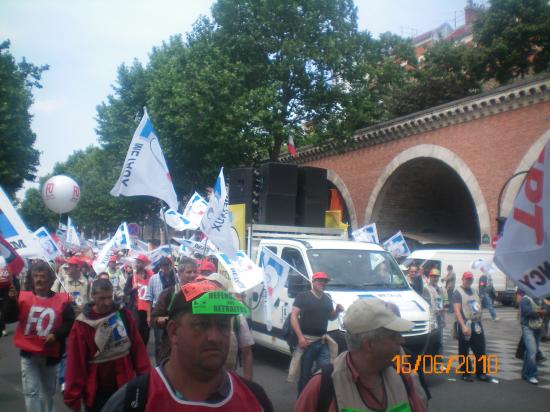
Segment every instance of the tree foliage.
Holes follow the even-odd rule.
[[[482,59],[485,79],[495,78],[498,82],[502,84],[518,77],[524,78],[531,70],[535,73],[550,70],[550,3],[546,0],[491,0],[489,8],[476,20],[474,31],[474,38],[479,49],[483,54]]]
[[[396,116],[403,115],[422,110],[475,94],[481,92],[481,75],[478,68],[477,59],[479,54],[476,50],[463,45],[457,45],[447,41],[441,41],[429,49],[424,56],[425,60],[420,68],[411,73],[410,78],[400,90],[394,90],[388,102],[390,111]]]
[[[18,64],[9,51],[10,41],[4,41],[0,46],[0,141],[2,141],[2,149],[0,153],[0,184],[8,194],[13,196],[17,190],[21,188],[25,180],[34,180],[39,160],[39,152],[33,146],[37,137],[31,129],[31,116],[29,109],[33,102],[32,89],[41,87],[39,82],[42,72],[48,69],[48,66],[35,66],[24,59]]]

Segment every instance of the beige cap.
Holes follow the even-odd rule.
[[[205,277],[209,280],[216,282],[225,290],[228,291],[230,290],[232,285],[230,280],[225,276],[219,273],[215,272]]]
[[[404,332],[410,330],[414,327],[414,323],[403,319],[397,316],[387,309],[383,301],[379,299],[367,298],[369,299],[358,299],[347,309],[343,321],[344,329],[349,333],[356,334],[371,331],[381,327],[398,332]]]

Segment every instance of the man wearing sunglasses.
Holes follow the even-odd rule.
[[[326,273],[322,272],[315,272],[312,277],[312,290],[303,292],[297,296],[294,302],[291,317],[291,326],[298,339],[298,346],[303,351],[301,355],[300,373],[300,377],[298,381],[298,393],[300,393],[311,377],[314,363],[319,369],[322,365],[330,363],[330,351],[327,342],[328,338],[326,334],[329,320],[334,320],[344,310],[343,306],[339,304],[334,309],[332,299],[324,292],[330,279]]]

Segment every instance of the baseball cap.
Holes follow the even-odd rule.
[[[394,313],[387,309],[383,301],[378,299],[369,298],[367,299],[357,299],[347,310],[344,317],[343,322],[344,329],[349,333],[356,334],[371,331],[381,327],[398,332],[404,332],[410,330],[414,327],[414,323],[398,317]]]
[[[229,290],[231,286],[231,284],[230,280],[226,277],[219,273],[213,272],[215,273],[212,273],[205,278],[209,280],[210,281],[217,282],[225,291]]]
[[[432,268],[429,273],[429,276],[440,276],[440,271],[436,268]]]
[[[465,279],[473,279],[474,277],[473,273],[471,272],[464,272],[462,278]]]
[[[330,280],[330,278],[326,273],[322,272],[315,272],[312,277],[312,280],[318,280],[322,279],[326,280]]]
[[[67,264],[72,265],[78,265],[80,266],[82,262],[78,257],[74,256],[73,256],[66,260],[66,262]]]
[[[203,260],[200,264],[197,270],[200,272],[203,271],[207,271],[211,273],[216,271],[216,269],[215,265],[211,262],[207,260]]]
[[[136,257],[136,260],[139,260],[145,263],[145,264],[149,264],[150,263],[149,259],[146,255],[142,254],[141,254]]]
[[[248,308],[242,303],[225,291],[217,284],[207,279],[196,282],[193,282],[183,285],[178,293],[174,294],[168,308],[168,314],[169,318],[173,318],[177,314],[183,312],[189,312],[199,315],[228,315],[232,316],[240,314],[248,314]]]

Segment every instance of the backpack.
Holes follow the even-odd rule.
[[[317,407],[316,412],[328,412],[330,405],[333,400],[337,401],[335,397],[335,393],[334,384],[331,376],[334,369],[334,364],[326,364],[321,366],[320,370],[321,372],[321,379],[319,393],[317,401]],[[408,395],[410,396],[411,390],[407,381],[404,376],[400,375],[405,386]],[[428,399],[432,398],[427,392]],[[336,410],[339,410],[337,403],[336,405]]]
[[[289,347],[291,354],[293,353],[295,349],[298,344],[298,339],[291,325],[291,313],[287,315],[287,316],[283,324],[281,331],[281,336],[283,340],[285,340]]]
[[[147,403],[148,393],[148,387],[150,376],[150,372],[136,377],[127,384],[125,393],[123,410],[126,412],[144,412]],[[273,412],[274,410],[270,400],[261,386],[256,383],[240,377],[240,378],[256,398],[262,407],[264,412]]]

